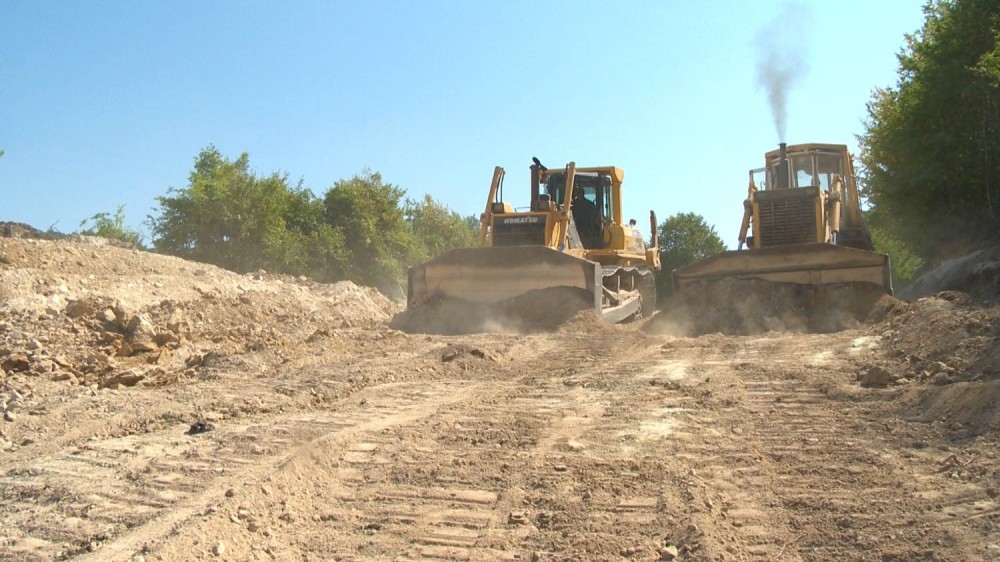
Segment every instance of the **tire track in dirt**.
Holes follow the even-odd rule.
[[[379,526],[378,545],[360,549],[349,541],[336,555],[348,559],[366,559],[365,552],[399,552],[398,560],[524,560],[521,543],[533,532],[527,524],[531,514],[523,510],[524,473],[540,472],[532,484],[539,485],[566,468],[559,464],[559,450],[581,432],[596,407],[576,389],[566,387],[533,370],[526,375],[485,388],[481,394],[443,409],[435,419],[422,420],[414,432],[425,437],[414,443],[404,440],[394,453],[407,460],[405,468],[395,467],[390,478],[380,476],[388,467],[375,465],[366,467],[364,476],[354,483],[386,482],[386,487],[367,491],[369,500],[350,504],[350,509],[363,512],[364,528]],[[581,357],[588,343],[569,341],[557,351]],[[538,366],[543,374],[549,365],[543,361]],[[582,410],[575,406],[581,403],[589,404]],[[354,492],[363,496],[362,487]]]
[[[655,558],[667,530],[677,523],[671,519],[681,501],[668,484],[674,476],[662,456],[662,440],[676,429],[676,410],[664,404],[679,404],[683,399],[675,389],[653,384],[644,377],[655,358],[657,340],[624,336],[601,342],[583,341],[596,360],[552,381],[540,381],[522,404],[523,411],[546,412],[553,418],[543,428],[545,435],[526,455],[525,462],[516,466],[522,486],[510,502],[526,532],[521,545],[521,559],[605,559],[621,557]]]
[[[428,340],[425,352],[410,356],[411,370],[391,357],[359,359],[334,379],[376,374],[380,382],[395,368],[404,382],[376,383],[318,409],[229,420],[214,432],[186,438],[158,435],[96,440],[80,453],[68,448],[58,459],[37,459],[25,467],[45,474],[7,474],[0,485],[21,477],[26,484],[19,512],[47,517],[48,540],[79,546],[87,534],[55,521],[66,514],[41,499],[82,484],[78,480],[123,462],[137,481],[111,495],[96,477],[93,520],[115,527],[99,550],[80,559],[123,560],[141,553],[146,560],[200,559],[267,560],[311,559],[440,561],[444,560],[657,559],[661,547],[677,546],[683,560],[904,560],[931,556],[941,560],[990,559],[990,553],[968,545],[987,545],[998,508],[988,490],[961,476],[963,463],[934,448],[912,449],[907,443],[934,440],[917,426],[889,418],[896,407],[886,395],[864,391],[853,384],[852,336],[783,336],[673,340],[609,331],[597,334]],[[331,376],[319,362],[307,371],[288,374],[280,384],[295,394],[318,388]],[[472,353],[489,341],[515,351],[509,362],[485,360]],[[11,521],[13,511],[0,511],[7,520],[31,530],[28,519]],[[84,457],[86,465],[61,462],[71,457]]]
[[[701,541],[705,556],[723,556],[740,560],[906,560],[925,557],[934,551],[936,560],[989,559],[989,553],[976,549],[989,534],[968,524],[973,519],[994,517],[998,506],[985,489],[938,475],[936,464],[916,459],[895,436],[888,434],[884,409],[878,400],[869,404],[830,388],[850,379],[845,365],[831,359],[828,353],[817,354],[808,337],[798,336],[798,343],[773,338],[744,340],[728,366],[713,371],[712,377],[726,376],[729,390],[721,394],[711,417],[702,420],[698,449],[680,452],[704,485],[696,488],[708,510],[696,519],[709,534]],[[813,338],[840,356],[853,346],[849,336]],[[941,554],[941,544],[949,547]]]
[[[166,560],[194,544],[207,556],[214,537],[226,537],[226,554],[241,559],[321,557],[348,560],[475,560],[524,559],[566,552],[565,541],[572,540],[579,552],[618,553],[639,543],[648,554],[655,551],[654,537],[658,534],[659,470],[643,458],[622,459],[620,427],[597,429],[612,419],[606,412],[625,409],[632,392],[620,392],[622,356],[635,352],[615,341],[596,351],[591,341],[566,337],[552,357],[533,360],[533,368],[507,380],[490,379],[459,400],[441,406],[433,415],[407,420],[381,431],[355,434],[352,441],[320,439],[265,484],[283,498],[279,503],[253,489],[237,492],[233,506],[221,508],[196,530],[187,530],[152,552]],[[581,356],[585,360],[566,363],[562,354]],[[607,520],[615,526],[594,533]],[[282,544],[273,543],[268,536],[282,536]],[[310,526],[295,523],[304,517],[311,519]]]
[[[309,413],[283,417],[269,415],[245,424],[226,423],[225,429],[190,437],[176,437],[160,432],[100,441],[58,453],[0,477],[5,496],[22,498],[5,508],[4,527],[11,525],[34,533],[34,541],[49,541],[51,545],[41,559],[81,554],[89,547],[96,551],[92,556],[101,560],[127,559],[148,544],[155,543],[180,525],[211,510],[228,489],[241,482],[259,480],[274,472],[308,442],[345,439],[352,434],[376,431],[384,426],[431,413],[442,404],[460,399],[475,386],[420,384],[415,391],[407,385],[383,386],[376,392],[360,392],[360,399],[366,401],[366,417],[345,413]],[[90,489],[88,495],[38,502],[39,495],[74,489]],[[10,559],[19,559],[24,553],[9,549]],[[239,442],[259,442],[258,447],[233,444]],[[78,533],[64,531],[78,526]],[[69,525],[55,524],[62,519]],[[125,471],[125,483],[119,476]]]
[[[37,429],[47,431],[66,425],[57,438],[32,444],[28,441],[6,460],[0,484],[0,559],[40,560],[79,555],[91,550],[107,553],[106,547],[143,525],[154,525],[157,518],[204,492],[209,481],[220,487],[232,476],[250,472],[254,464],[268,464],[302,444],[330,432],[343,431],[375,413],[388,416],[394,405],[380,405],[365,387],[383,381],[440,378],[462,362],[444,363],[440,354],[450,346],[436,337],[413,341],[390,331],[368,335],[378,344],[378,353],[352,354],[346,362],[336,341],[333,354],[305,354],[272,370],[270,360],[252,356],[233,356],[234,371],[224,364],[204,379],[171,388],[142,388],[120,391],[82,391],[46,407],[61,419]],[[192,419],[197,410],[217,425],[215,431],[188,437],[178,420]],[[500,373],[506,368],[504,343],[483,342],[491,360],[473,358],[475,362],[495,362]],[[131,399],[122,410],[111,410],[106,404],[121,403],[120,394]],[[421,399],[420,382],[412,395]]]
[[[333,547],[314,554],[343,559],[367,559],[366,553],[397,552],[396,560],[456,560],[505,558],[511,555],[502,549],[480,547],[486,534],[493,532],[501,521],[497,511],[503,489],[490,479],[471,469],[479,464],[475,449],[488,443],[502,443],[508,436],[486,421],[505,413],[496,403],[504,400],[510,389],[510,383],[501,382],[479,387],[478,392],[467,394],[464,400],[446,405],[432,418],[427,417],[397,427],[365,443],[353,444],[346,453],[330,448],[317,452],[317,459],[340,457],[340,467],[330,477],[340,491],[327,505],[323,518],[332,521],[352,521],[351,530],[367,538],[367,545],[361,545],[350,537],[338,536]]]
[[[503,550],[480,547],[483,537],[503,523],[497,514],[501,487],[466,468],[476,465],[475,454],[467,450],[469,442],[482,443],[499,438],[483,420],[506,411],[498,402],[504,398],[505,383],[470,385],[466,380],[436,384],[449,390],[447,402],[427,400],[425,386],[414,385],[389,403],[404,401],[422,402],[425,416],[390,416],[379,427],[359,428],[347,438],[326,437],[311,443],[263,484],[285,499],[277,505],[251,487],[237,494],[236,518],[230,517],[231,509],[201,526],[205,532],[185,532],[155,551],[168,560],[173,552],[184,551],[191,543],[208,545],[200,536],[227,536],[229,553],[246,560],[261,555],[288,556],[292,554],[265,539],[272,531],[285,537],[285,542],[298,545],[297,551],[345,560],[379,558],[382,552],[399,552],[399,559],[441,560],[503,557]],[[313,514],[312,520],[331,526],[330,537],[299,530],[287,513]],[[243,528],[233,529],[234,521],[249,521]],[[384,387],[370,391],[382,395]]]

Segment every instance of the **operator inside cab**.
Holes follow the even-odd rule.
[[[595,203],[586,197],[584,189],[578,185],[573,188],[572,209],[573,219],[582,242],[585,248],[602,248],[602,223],[600,211]]]

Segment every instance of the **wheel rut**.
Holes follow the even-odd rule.
[[[997,504],[985,488],[950,477],[935,465],[913,455],[897,437],[889,433],[883,411],[859,396],[831,391],[831,376],[796,366],[807,363],[788,355],[782,341],[749,339],[742,349],[728,349],[734,356],[728,368],[713,369],[711,377],[724,377],[728,387],[707,399],[713,406],[705,416],[686,425],[697,433],[695,448],[683,448],[684,441],[677,441],[678,455],[686,460],[700,485],[691,488],[708,509],[694,520],[715,531],[714,536],[701,538],[699,546],[728,559],[755,560],[908,559],[925,556],[928,542],[947,541],[955,545],[955,560],[967,555],[966,542],[974,546],[996,516]],[[887,523],[897,531],[889,536],[872,531]],[[778,364],[767,360],[771,352],[783,359]],[[687,389],[697,396],[697,384]],[[845,337],[842,352],[850,345]]]

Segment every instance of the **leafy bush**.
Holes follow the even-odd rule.
[[[122,241],[131,246],[142,247],[142,236],[138,231],[125,225],[124,205],[119,205],[114,216],[107,213],[98,213],[80,223],[80,227],[84,228],[89,222],[90,226],[80,231],[79,234],[102,237]]]
[[[664,297],[673,294],[672,275],[673,270],[719,253],[727,248],[713,227],[706,224],[703,217],[694,213],[678,213],[664,220],[658,227],[658,241],[660,249],[661,269],[656,275],[657,294]]]

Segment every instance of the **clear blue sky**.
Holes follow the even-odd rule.
[[[662,219],[679,212],[698,212],[734,248],[749,170],[779,142],[767,98],[757,79],[760,33],[780,21],[788,33],[782,47],[808,67],[788,94],[787,142],[856,143],[873,89],[896,84],[897,55],[907,34],[921,28],[923,0],[851,0],[790,3],[766,1],[659,2],[535,1],[217,1],[109,2],[7,2],[0,10],[0,150],[0,219],[72,233],[86,217],[124,205],[128,224],[141,229],[146,216],[157,213],[156,197],[186,186],[195,155],[211,143],[232,159],[246,150],[257,173],[286,172],[321,196],[333,183],[370,168],[417,200],[426,193],[464,216],[480,214],[495,164],[507,169],[506,198],[515,206],[527,205],[528,167],[534,155],[553,168],[574,160],[579,166],[615,165],[625,169],[625,213],[645,224],[650,208]]]

